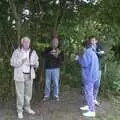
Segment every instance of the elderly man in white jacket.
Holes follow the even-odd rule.
[[[35,50],[31,50],[30,45],[30,39],[28,37],[24,37],[21,39],[21,43],[20,47],[15,50],[12,55],[11,60],[11,66],[15,67],[14,68],[14,77],[16,90],[17,102],[17,107],[18,117],[19,119],[23,119],[23,109],[30,114],[34,115],[35,113],[31,108],[30,103],[32,96],[32,91],[33,79],[35,79],[35,70],[39,65],[38,58],[37,54]]]

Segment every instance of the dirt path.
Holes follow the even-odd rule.
[[[24,113],[24,120],[120,120],[120,116],[119,118],[120,113],[116,112],[117,111],[116,108],[112,107],[115,105],[109,103],[107,100],[100,100],[101,104],[101,106],[99,107],[97,107],[97,114],[96,118],[92,119],[93,118],[86,118],[82,117],[82,110],[81,112],[79,108],[81,104],[82,106],[82,97],[81,97],[78,89],[74,89],[71,91],[67,91],[62,94],[61,95],[61,100],[60,102],[56,102],[53,100],[51,100],[47,102],[42,102],[39,97],[38,99],[33,101],[32,106],[32,108],[36,111],[36,115],[34,116],[29,115],[26,113]],[[0,120],[17,120],[16,111],[15,100],[13,101],[0,106]]]

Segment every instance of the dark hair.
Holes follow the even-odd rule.
[[[88,40],[84,41],[82,43],[83,47],[88,48]]]
[[[93,35],[91,36],[90,37],[89,35],[88,40],[90,40],[93,38],[97,38]]]
[[[91,39],[96,38],[93,34],[92,36],[89,36],[88,39],[88,44],[90,48],[91,45]]]

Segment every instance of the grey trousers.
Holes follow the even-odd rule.
[[[32,96],[32,92],[33,80],[30,79],[30,74],[24,74],[24,81],[15,81],[16,92],[17,100],[17,112],[23,112],[23,108],[30,108],[30,103]]]

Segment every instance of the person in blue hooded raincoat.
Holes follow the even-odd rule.
[[[81,107],[81,110],[88,110],[88,112],[84,113],[83,116],[92,117],[96,116],[95,115],[95,109],[94,96],[93,92],[94,94],[94,87],[95,83],[98,79],[99,73],[99,61],[97,56],[91,44],[87,42],[84,43],[85,48],[82,56],[79,56],[77,59],[79,63],[81,66],[82,78],[84,86],[84,90],[85,98],[87,102],[87,104],[88,106]]]
[[[95,36],[90,36],[89,38],[90,42],[92,45],[92,47],[95,51],[98,57],[99,61],[99,75],[98,79],[95,84],[94,89],[95,89],[94,92],[94,99],[95,105],[99,106],[100,104],[97,100],[97,98],[99,91],[101,80],[102,71],[101,67],[102,69],[101,65],[102,67],[101,62],[102,58],[105,53],[102,46],[98,40],[97,40]]]

